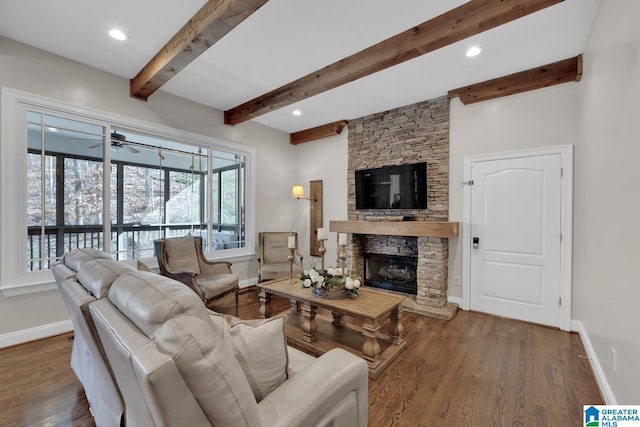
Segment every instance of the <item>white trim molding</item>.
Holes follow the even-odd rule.
[[[26,182],[21,165],[26,164],[26,133],[22,127],[26,121],[27,109],[31,108],[102,124],[106,127],[108,133],[112,127],[135,130],[151,136],[170,139],[177,142],[240,154],[246,157],[245,178],[245,247],[206,253],[209,258],[238,260],[255,259],[256,220],[255,216],[257,175],[256,148],[245,145],[137,119],[86,107],[80,107],[74,104],[5,87],[1,87],[0,128],[0,198],[3,202],[0,206],[0,291],[5,297],[50,290],[54,278],[49,270],[29,271],[19,266],[26,266],[26,240],[23,235],[27,227],[25,211],[26,207]],[[106,235],[110,235],[108,221],[104,231]],[[108,178],[108,168],[104,168],[105,182]],[[105,206],[109,205],[107,192],[104,198]],[[208,208],[210,216],[213,209]]]
[[[462,298],[458,297],[451,296],[447,296],[447,300],[448,302],[458,304],[461,308],[462,306]]]
[[[6,286],[0,287],[0,290],[3,296],[8,298],[18,296],[30,294],[58,290],[57,286],[55,282],[46,282],[42,283],[25,284],[14,286]]]
[[[50,337],[73,331],[73,326],[71,320],[63,321],[22,330],[0,335],[0,348],[3,348],[28,342]]]
[[[571,330],[578,333],[584,345],[587,355],[589,361],[602,395],[607,405],[616,405],[618,404],[609,384],[592,345],[589,337],[581,321],[576,320],[572,320],[571,325]]]

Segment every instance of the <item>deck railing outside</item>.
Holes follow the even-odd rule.
[[[27,239],[27,271],[33,271],[50,269],[52,264],[65,253],[77,248],[91,248],[103,250],[104,246],[104,234],[100,225],[94,226],[84,226],[46,227],[43,235],[40,227],[29,227]],[[203,237],[203,245],[207,245],[206,226],[192,228],[192,224],[158,226],[134,224],[130,225],[114,226],[111,232],[110,251],[115,260],[123,260],[145,258],[154,256],[153,241],[159,238],[167,238],[183,236],[192,232]],[[244,233],[238,233],[238,226],[217,224],[213,228],[215,234],[229,235],[228,241],[236,247],[244,247]],[[218,245],[214,245],[213,249],[224,249]]]

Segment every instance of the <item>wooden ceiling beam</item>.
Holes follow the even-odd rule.
[[[290,144],[296,145],[315,140],[332,136],[339,135],[348,123],[346,120],[339,121],[323,125],[309,129],[293,133],[290,134]]]
[[[148,97],[220,39],[268,1],[266,0],[209,0],[138,73],[130,82],[130,96],[146,101]]]
[[[449,98],[458,97],[464,105],[533,90],[558,84],[570,82],[579,82],[582,76],[582,55],[575,57],[494,79],[449,91]]]
[[[504,24],[561,2],[565,0],[471,0],[463,5],[332,64],[224,112],[225,124],[235,125],[380,71]]]

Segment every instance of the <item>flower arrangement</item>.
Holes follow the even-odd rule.
[[[344,289],[345,293],[354,298],[358,298],[358,291],[361,284],[360,277],[354,274],[343,274],[343,269],[339,267],[330,267],[326,270],[312,268],[305,274],[300,277],[303,288],[328,289],[335,288],[340,289]]]

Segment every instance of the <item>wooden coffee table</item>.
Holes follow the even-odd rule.
[[[318,356],[335,347],[341,347],[365,359],[369,365],[369,376],[374,379],[383,372],[407,345],[402,336],[403,330],[401,322],[400,304],[405,300],[403,296],[361,287],[359,298],[325,299],[312,296],[311,289],[303,288],[299,280],[292,284],[288,278],[258,283],[261,306],[259,315],[263,318],[272,317],[271,295],[278,295],[291,300],[291,308],[287,315],[288,319],[285,328],[288,343]],[[389,316],[388,334],[381,333],[381,323]],[[344,316],[363,320],[361,326],[346,321]],[[330,317],[317,314],[318,307],[332,312]]]

